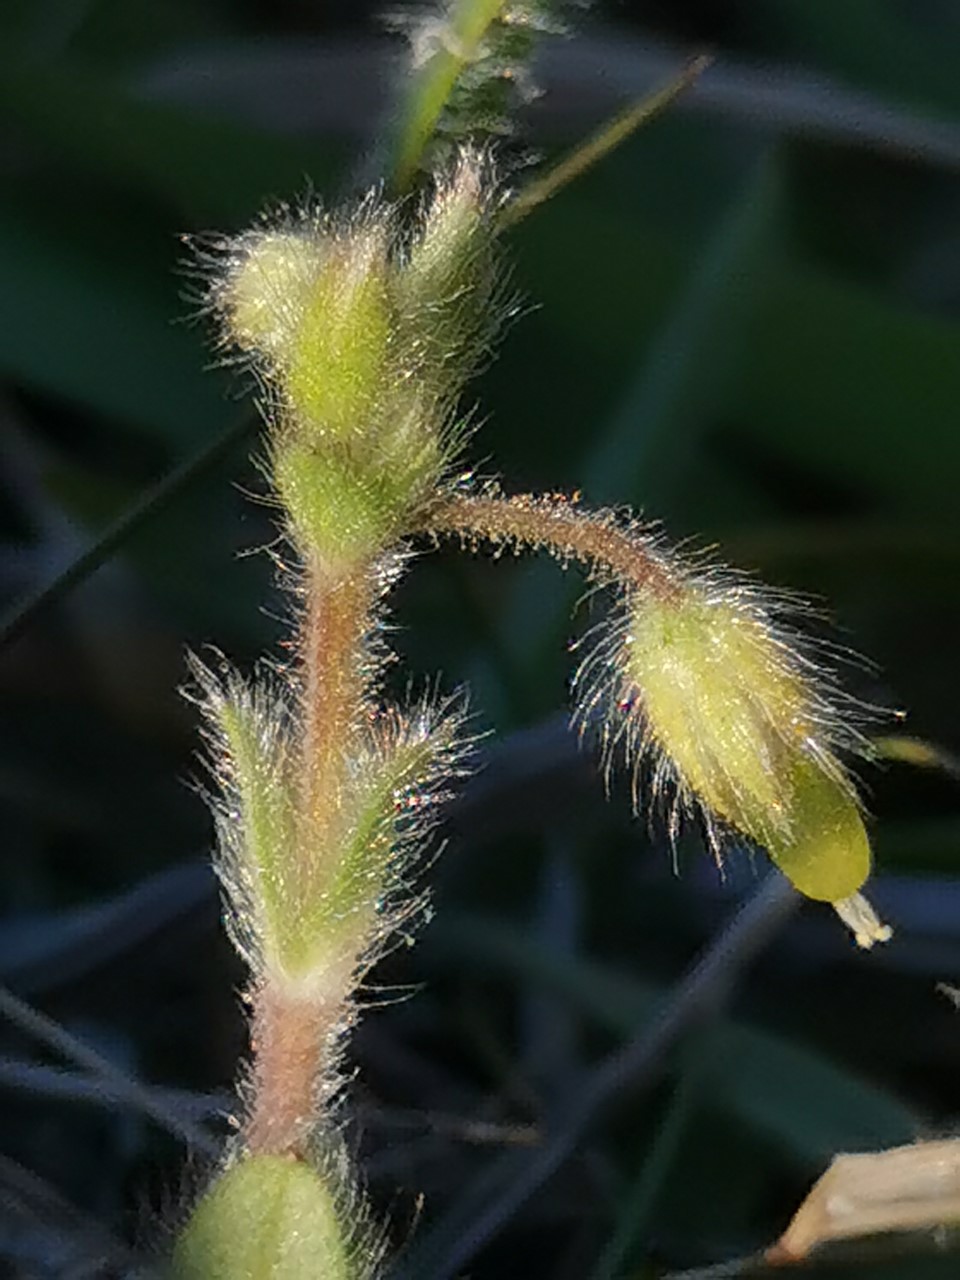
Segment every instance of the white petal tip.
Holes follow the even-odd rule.
[[[864,896],[858,892],[849,897],[832,903],[834,910],[853,935],[857,946],[868,951],[876,944],[890,941],[894,931],[880,921],[873,908]]]

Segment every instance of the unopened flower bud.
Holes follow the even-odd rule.
[[[337,227],[324,222],[317,213],[292,228],[250,233],[240,238],[231,254],[228,269],[212,290],[212,301],[220,316],[226,341],[253,356],[259,374],[279,396],[283,409],[283,423],[316,440],[340,440],[368,435],[379,416],[391,376],[386,366],[393,331],[390,287],[392,269],[388,260],[390,232],[388,212],[358,214],[355,223]]]
[[[266,392],[262,404],[269,418],[268,455],[277,492],[299,549],[335,575],[376,557],[411,525],[413,512],[435,494],[466,434],[456,415],[458,393],[488,347],[502,314],[492,303],[495,281],[488,161],[466,148],[406,232],[399,211],[371,193],[351,214],[336,218],[309,209],[276,230],[258,230],[225,247],[228,268],[210,289],[209,300],[221,320],[224,341],[249,356]]]
[[[435,304],[457,296],[465,286],[473,284],[466,269],[477,251],[477,234],[481,229],[489,207],[489,181],[485,181],[482,158],[474,150],[464,150],[448,177],[438,179],[436,189],[425,211],[419,233],[411,247],[404,275],[405,287],[422,302]]]
[[[463,380],[484,356],[503,319],[503,308],[495,298],[498,282],[495,259],[497,191],[488,157],[473,148],[464,148],[447,174],[438,178],[430,200],[425,205],[417,232],[410,242],[397,283],[397,296],[401,317],[412,347],[422,353],[422,371],[443,390],[442,381]]]
[[[323,257],[317,242],[304,234],[291,231],[256,231],[242,237],[235,250],[233,264],[215,290],[215,303],[222,317],[227,337],[242,350],[280,361],[288,350]]]
[[[805,896],[847,906],[845,919],[869,909],[857,893],[870,873],[871,853],[854,787],[834,753],[845,729],[810,660],[798,653],[751,590],[678,572],[674,590],[640,591],[633,596],[623,628],[601,658],[613,664],[614,715],[627,715],[627,737],[641,750],[648,748],[657,753],[662,773],[673,776],[682,796],[699,803],[708,820],[716,819],[765,848],[772,859]],[[881,940],[885,932],[873,916],[873,926],[856,929],[860,942]],[[589,659],[581,679],[596,678],[598,659]]]

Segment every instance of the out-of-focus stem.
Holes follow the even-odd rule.
[[[432,55],[416,74],[401,131],[394,173],[394,187],[400,193],[406,192],[411,185],[425,148],[434,132],[437,122],[459,76],[475,57],[488,28],[498,18],[505,7],[505,0],[461,0],[453,9],[448,20],[437,32],[437,46]]]
[[[452,494],[429,509],[424,520],[425,529],[436,535],[457,536],[467,543],[482,539],[498,546],[508,545],[544,548],[562,559],[574,559],[630,587],[668,597],[676,592],[679,584],[644,533],[618,522],[608,513],[592,513],[579,507],[576,501],[561,495],[520,495],[480,494]]]
[[[505,207],[501,217],[501,226],[508,227],[519,221],[618,147],[637,130],[664,112],[686,90],[691,87],[713,61],[709,55],[699,55],[691,60],[663,87],[633,104],[577,147],[574,151],[526,187]]]

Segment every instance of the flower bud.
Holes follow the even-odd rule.
[[[454,302],[481,283],[474,269],[478,255],[489,252],[493,236],[490,191],[495,187],[482,153],[465,148],[448,175],[438,178],[432,196],[424,209],[419,230],[410,247],[403,273],[403,290],[418,310]]]
[[[227,337],[241,350],[266,356],[273,360],[282,359],[292,340],[299,319],[323,259],[318,244],[305,234],[291,231],[257,231],[242,237],[235,251],[233,264],[215,290],[215,303],[222,317]]]
[[[698,802],[709,820],[715,818],[767,849],[772,859],[805,896],[839,904],[858,900],[857,891],[870,874],[871,854],[855,791],[835,754],[836,742],[844,740],[844,728],[811,663],[787,641],[759,600],[746,588],[678,575],[674,590],[639,591],[630,599],[625,625],[603,657],[613,657],[616,714],[626,715],[629,741],[658,754],[660,774],[673,775],[682,796]],[[595,677],[599,661],[594,657],[581,669],[580,682]],[[875,919],[871,940],[878,940],[885,932]]]
[[[297,428],[324,439],[341,439],[367,431],[382,397],[383,368],[391,335],[387,222],[372,219],[342,230],[327,228],[316,219],[296,229],[249,233],[240,239],[225,277],[213,291],[228,341],[259,358],[263,375],[276,385]]]
[[[493,221],[486,191],[492,182],[479,155],[466,149],[416,218],[409,234],[402,233],[399,213],[372,194],[350,215],[335,219],[310,210],[275,231],[257,231],[241,238],[229,252],[228,268],[209,296],[222,321],[225,340],[249,355],[267,390],[263,407],[270,416],[269,457],[278,494],[288,514],[290,530],[301,549],[336,574],[375,557],[411,525],[413,512],[434,494],[466,434],[455,418],[456,400],[465,381],[488,346],[500,317],[494,305]]]
[[[664,600],[647,592],[635,601],[620,656],[621,672],[641,701],[649,734],[674,764],[684,784],[715,814],[748,834],[761,821],[765,834],[788,825],[791,786],[781,764],[786,743],[799,742],[811,715],[804,685],[773,643],[759,618],[722,596],[715,600],[697,590],[684,588]]]
[[[791,752],[785,748],[780,765],[788,798],[787,810],[774,824],[758,811],[749,827],[743,819],[748,815],[748,805],[744,806],[741,821],[732,823],[764,845],[771,858],[800,892],[812,898],[836,903],[850,897],[865,883],[871,871],[871,851],[856,799],[846,778],[837,774],[837,764],[831,760],[828,766],[798,750]]]

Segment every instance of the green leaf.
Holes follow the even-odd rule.
[[[406,725],[398,718],[384,729],[382,739],[356,762],[353,784],[341,797],[342,821],[329,833],[325,831],[313,854],[313,871],[288,948],[296,968],[322,972],[337,965],[344,955],[364,955],[396,925],[398,916],[415,897],[409,882],[413,872],[412,863],[430,832],[431,806],[438,798],[434,787],[456,775],[458,713],[444,707],[423,710]],[[301,840],[310,845],[310,824],[301,827]]]
[[[762,0],[756,7],[761,25],[773,30],[780,48],[792,39],[795,51],[806,60],[813,58],[878,91],[952,112],[960,111],[960,99],[954,54],[960,27],[950,6],[900,5],[893,0]]]
[[[236,915],[241,927],[254,928],[268,957],[284,954],[292,922],[300,919],[296,895],[299,879],[296,866],[290,864],[296,853],[295,808],[282,724],[276,723],[276,715],[263,694],[256,696],[236,682],[222,693],[212,692],[210,713],[220,727],[229,757],[239,814],[231,806],[220,828],[225,838],[226,883],[231,892],[237,892]],[[244,919],[252,912],[255,923]],[[231,847],[233,840],[240,842],[236,850]],[[230,867],[235,857],[240,866]]]
[[[111,261],[101,241],[86,234],[85,226],[71,227],[68,217],[36,218],[29,200],[0,210],[0,274],[5,284],[0,296],[0,374],[24,386],[95,411],[111,421],[175,444],[197,443],[217,433],[237,412],[223,396],[224,383],[203,369],[202,347],[193,333],[174,325],[178,304],[172,288],[157,290],[157,275],[119,250]],[[171,245],[170,269],[176,256]]]
[[[882,496],[889,508],[930,518],[955,514],[960,445],[956,407],[960,400],[960,324],[897,306],[865,288],[834,280],[806,266],[783,270],[766,303],[753,318],[748,332],[752,355],[749,376],[741,380],[730,409],[745,432],[808,467],[828,468],[834,477]],[[903,484],[906,469],[911,484]]]
[[[302,190],[308,178],[319,184],[331,173],[333,150],[296,142],[190,110],[142,102],[121,88],[73,70],[12,66],[0,73],[0,112],[14,119],[18,133],[48,148],[59,162],[77,166],[86,174],[131,186],[171,204],[186,225],[231,224],[253,218],[266,200]]]

